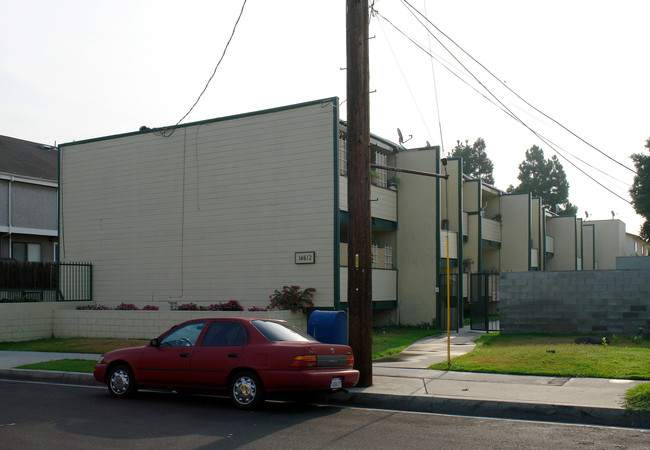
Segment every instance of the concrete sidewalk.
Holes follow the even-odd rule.
[[[581,378],[509,375],[429,370],[425,369],[433,364],[447,361],[447,334],[424,338],[413,344],[400,354],[373,364],[373,387],[350,389],[348,393],[338,393],[332,396],[332,402],[348,402],[354,405],[425,412],[563,422],[650,428],[650,415],[628,413],[621,405],[627,390],[641,383],[640,381]],[[485,333],[466,328],[450,333],[450,358],[469,352],[475,347],[474,340]]]
[[[650,415],[627,413],[621,405],[625,392],[641,382],[628,380],[508,375],[426,370],[429,365],[447,360],[447,340],[445,334],[419,340],[398,355],[373,364],[373,386],[353,389],[328,396],[326,401],[331,404],[425,412],[559,422],[650,428]],[[58,359],[97,359],[100,355],[86,354],[0,351],[0,378],[21,379],[91,385],[98,384],[90,374],[81,374],[15,369],[19,365]],[[466,328],[451,334],[450,345],[451,357],[470,352],[474,347],[474,340],[483,334]]]

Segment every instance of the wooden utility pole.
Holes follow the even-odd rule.
[[[370,133],[369,110],[369,55],[368,46],[369,34],[368,29],[369,15],[368,0],[347,0],[346,31],[347,61],[347,122],[348,178],[349,246],[348,253],[348,301],[349,315],[350,345],[353,349],[355,358],[355,368],[361,372],[358,386],[365,387],[372,385],[372,291],[370,181]]]

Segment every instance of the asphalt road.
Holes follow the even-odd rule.
[[[133,400],[112,399],[105,388],[0,380],[0,449],[153,448],[357,448],[361,449],[396,448],[500,448],[646,448],[650,448],[650,430],[555,424],[336,407],[282,402],[268,403],[262,411],[246,412],[233,409],[227,399],[204,396],[188,396],[156,392],[142,392]]]

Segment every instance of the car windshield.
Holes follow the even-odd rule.
[[[270,341],[276,342],[280,341],[301,342],[317,342],[316,339],[305,333],[296,327],[288,323],[264,320],[255,320],[251,322],[257,330]]]

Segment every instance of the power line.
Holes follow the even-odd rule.
[[[233,38],[238,25],[242,17],[247,0],[244,0],[237,19],[234,25],[230,36],[220,58],[217,63],[212,74],[208,80],[205,86],[192,106],[187,112],[171,129],[165,128],[159,131],[161,136],[166,137],[170,137],[175,131],[178,126],[192,111],[199,102],[203,95],[206,91],[217,71],[226,54],[226,53]]]
[[[445,150],[443,138],[442,126],[442,122],[440,114],[440,109],[438,93],[434,66],[433,62],[433,58],[430,58],[433,85],[434,89],[434,97],[435,99],[437,116],[441,147],[443,154],[445,154]],[[431,53],[431,35],[427,27],[427,32],[428,48]],[[424,4],[426,14],[426,1]],[[446,165],[445,168],[446,171]]]
[[[499,105],[496,105],[508,115],[526,128],[551,148],[568,163],[588,178],[613,195],[631,205],[631,202],[613,191],[594,178],[579,167],[561,152],[558,149],[553,143],[544,137],[529,126],[514,113],[463,64],[436,36],[432,34],[431,35],[456,61],[484,90],[490,94]],[[433,57],[420,45],[407,35],[379,12],[375,11],[378,17],[386,21],[415,45],[426,53]],[[585,164],[589,165],[576,156],[571,155]],[[480,94],[484,97],[494,104],[494,102],[484,95]],[[416,18],[420,24],[424,26],[420,21]]]
[[[432,138],[432,134],[429,129],[412,89],[406,77],[399,60],[387,37],[384,29],[380,22],[378,21],[383,34],[385,36],[394,59],[398,67],[411,96],[413,102],[420,116],[420,118],[427,132],[430,140]],[[371,10],[371,17],[374,16],[374,10]]]
[[[545,117],[553,122],[590,147],[617,164],[634,173],[636,173],[636,171],[616,160],[585,140],[581,137],[556,120],[546,114],[527,101],[508,86],[499,78],[495,76],[492,72],[467,52],[451,38],[441,30],[416,8],[407,1],[409,0],[402,0],[402,3],[407,5],[418,14],[446,38],[477,64],[485,70],[490,75],[494,78],[503,86],[514,95],[526,104]]]

